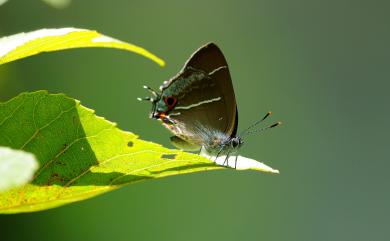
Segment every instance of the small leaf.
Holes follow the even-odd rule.
[[[74,48],[97,47],[114,48],[121,49],[133,52],[148,58],[152,60],[161,66],[165,65],[164,61],[141,47],[106,36],[92,30],[74,28],[68,27],[70,28],[48,29],[42,29],[26,33],[20,33],[6,37],[0,38],[0,64],[2,64],[23,58],[43,52],[48,52]]]
[[[9,0],[0,0],[0,6],[7,2]]]
[[[34,173],[38,168],[38,164],[36,160],[34,155],[30,153],[18,150],[14,150],[10,148],[6,147],[0,147],[0,193],[13,188],[21,186],[29,182],[32,178]]]
[[[10,213],[29,212],[47,209],[89,198],[120,187],[126,184],[173,175],[225,168],[204,157],[176,150],[167,149],[160,145],[138,139],[134,134],[118,129],[115,124],[95,115],[92,110],[82,106],[76,100],[68,98],[61,94],[49,94],[44,91],[29,93],[24,93],[0,105],[0,145],[27,151],[35,154],[40,164],[40,168],[36,173],[31,183],[19,188],[0,194],[0,213]]]
[[[70,5],[71,1],[72,0],[41,0],[44,2],[53,7],[58,9],[62,9],[68,7]]]

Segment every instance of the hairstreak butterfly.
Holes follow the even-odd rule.
[[[150,91],[153,97],[138,98],[138,100],[147,100],[152,102],[151,118],[162,121],[163,125],[171,131],[174,135],[171,139],[172,144],[180,149],[192,151],[203,149],[207,155],[217,158],[222,155],[226,155],[225,164],[231,155],[236,154],[243,142],[242,136],[274,127],[282,123],[278,122],[265,128],[257,129],[253,128],[266,119],[272,112],[269,112],[261,119],[246,129],[239,135],[237,135],[238,119],[238,113],[234,91],[227,63],[223,54],[216,44],[212,43],[208,43],[196,51],[188,60],[180,72],[169,80],[163,82],[158,92],[147,86],[143,87]]]

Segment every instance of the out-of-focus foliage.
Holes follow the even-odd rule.
[[[6,147],[0,147],[0,193],[8,190],[14,188],[21,186],[29,182],[32,178],[34,173],[38,167],[38,163],[34,155],[30,153],[24,151],[18,150],[14,150],[10,148]]]

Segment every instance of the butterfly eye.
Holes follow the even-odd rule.
[[[178,100],[174,97],[164,97],[164,101],[167,105],[169,108],[173,108],[175,105],[177,101]]]

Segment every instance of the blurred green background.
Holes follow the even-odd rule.
[[[61,92],[80,100],[85,106],[95,109],[97,114],[117,123],[120,128],[134,132],[142,138],[169,146],[168,138],[170,134],[158,122],[148,119],[149,104],[136,102],[136,97],[145,95],[142,85],[158,86],[177,72],[195,49],[207,42],[214,41],[222,48],[229,63],[238,104],[241,130],[272,109],[274,120],[284,121],[284,126],[248,138],[240,154],[263,161],[281,171],[281,175],[269,175],[250,171],[240,172],[230,170],[198,173],[139,183],[89,200],[42,212],[0,216],[0,240],[112,240],[205,240],[287,240],[291,241],[314,240],[389,240],[390,234],[389,150],[390,21],[388,1],[331,0],[327,1],[308,0],[214,1],[147,1],[143,0],[125,1],[75,0],[66,8],[61,10],[53,8],[40,1],[11,0],[0,7],[0,36],[47,27],[71,26],[98,30],[102,33],[142,46],[166,60],[168,66],[161,68],[151,61],[131,53],[109,49],[79,49],[39,55],[0,66],[0,100],[4,101],[24,91],[46,89],[53,93]]]

